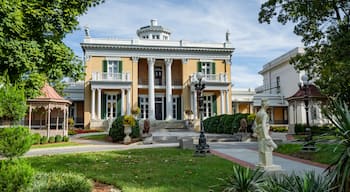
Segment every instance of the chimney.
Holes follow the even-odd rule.
[[[151,22],[151,26],[157,26],[158,24],[157,25],[157,20],[156,19],[152,19]]]

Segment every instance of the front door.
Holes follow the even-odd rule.
[[[155,100],[155,119],[158,120],[163,120],[163,97],[156,97]]]

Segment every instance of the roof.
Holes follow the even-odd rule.
[[[67,100],[66,100],[56,92],[54,88],[53,88],[47,83],[45,83],[41,90],[41,95],[33,99],[28,99],[29,102],[51,102],[62,103],[66,103],[71,104],[71,102]]]
[[[314,85],[312,83],[309,87],[308,96],[304,90],[300,89],[293,95],[291,97],[285,98],[289,101],[294,100],[302,100],[307,96],[310,98],[313,98],[326,99],[326,97],[320,93],[319,89]]]

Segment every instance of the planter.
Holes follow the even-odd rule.
[[[132,130],[131,126],[127,124],[124,124],[124,133],[126,136],[124,138],[123,142],[124,144],[131,143],[131,137],[129,135],[131,134]]]

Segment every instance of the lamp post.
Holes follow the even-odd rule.
[[[303,75],[301,78],[303,82],[301,83],[303,84],[299,83],[299,87],[302,91],[303,89],[304,96],[304,100],[306,115],[306,124],[307,128],[311,127],[309,125],[309,89],[310,81],[309,83],[307,75]]]
[[[207,152],[208,153],[210,152],[209,147],[209,146],[206,142],[206,138],[204,132],[203,119],[204,105],[204,100],[203,91],[205,87],[205,79],[203,73],[199,72],[196,74],[197,79],[195,82],[195,88],[197,95],[198,104],[200,116],[200,134],[198,144],[196,147],[195,155],[200,156],[205,156]]]
[[[302,85],[300,82],[299,84],[299,88],[303,91],[304,95],[303,93],[304,98],[303,98],[305,106],[306,116],[306,128],[305,130],[308,134],[306,138],[305,137],[305,142],[302,149],[304,151],[316,151],[315,143],[316,142],[312,141],[312,131],[310,127],[309,120],[309,102],[310,86],[309,88],[310,83],[306,74],[301,77],[302,81]]]

